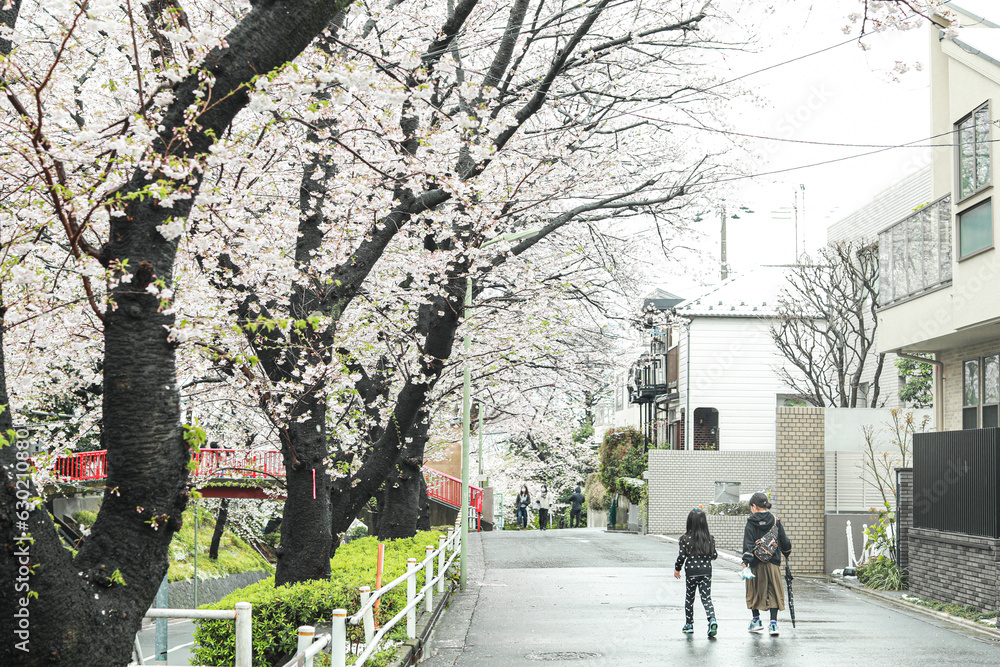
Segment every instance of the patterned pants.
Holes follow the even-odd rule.
[[[711,575],[686,576],[685,618],[688,624],[693,623],[693,611],[696,587],[700,594],[701,600],[709,620],[715,617],[714,607],[711,597]]]

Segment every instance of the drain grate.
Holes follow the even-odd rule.
[[[525,657],[530,660],[541,661],[561,661],[584,660],[596,658],[600,657],[600,653],[573,651],[559,651],[555,652],[528,653]]]

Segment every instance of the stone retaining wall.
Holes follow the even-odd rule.
[[[272,575],[272,573],[263,571],[253,571],[233,574],[226,577],[211,579],[198,579],[198,604],[203,605],[217,602],[236,590],[248,586]],[[194,589],[193,580],[186,580],[168,584],[168,604],[170,608],[194,608]]]

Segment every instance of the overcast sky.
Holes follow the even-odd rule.
[[[899,144],[927,138],[929,131],[929,83],[926,71],[912,71],[894,80],[891,72],[896,61],[927,64],[929,29],[874,36],[866,52],[855,41],[790,63],[785,62],[846,41],[847,15],[859,6],[858,0],[799,0],[782,4],[780,10],[759,23],[760,39],[756,52],[730,58],[728,73],[734,77],[777,64],[773,69],[742,80],[765,100],[762,108],[744,101],[729,105],[727,122],[736,132],[794,140],[856,144]],[[730,266],[739,273],[760,264],[789,263],[795,258],[793,207],[799,193],[799,245],[810,250],[824,244],[827,225],[864,205],[873,195],[927,164],[929,150],[916,148],[895,149],[812,168],[797,167],[873,151],[868,147],[830,147],[750,139],[763,158],[750,166],[755,173],[792,169],[788,173],[733,182],[726,203],[730,213],[742,205],[754,211],[728,223],[728,253]],[[718,257],[719,223],[717,214],[704,223],[705,236],[698,245]],[[662,286],[683,296],[694,287],[687,276],[676,276]]]

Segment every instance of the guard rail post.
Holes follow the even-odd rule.
[[[235,667],[252,667],[252,605],[247,602],[237,602],[235,606]]]
[[[407,638],[414,639],[416,635],[416,605],[413,604],[416,597],[416,577],[417,563],[415,558],[412,557],[407,559],[407,570],[409,574],[407,578],[407,606],[410,607],[407,613]]]
[[[331,661],[331,667],[346,667],[347,639],[346,625],[347,617],[346,609],[334,609],[332,616],[331,639],[330,647]]]
[[[439,578],[437,584],[437,593],[444,593],[444,577],[446,557],[446,536],[440,535],[438,539],[438,546],[439,550],[438,557],[438,572]]]
[[[304,625],[298,627],[297,636],[297,641],[296,654],[300,654],[306,651],[312,643],[315,633],[315,627],[313,626]],[[312,667],[313,663],[312,657],[305,660],[305,667]]]
[[[433,546],[428,544],[425,548],[426,555],[425,559],[427,562],[425,570],[425,580],[424,589],[426,590],[425,599],[425,608],[428,613],[433,612],[433,588],[434,569]]]
[[[366,644],[371,642],[374,635],[374,617],[372,609],[368,607],[363,616],[364,635]],[[359,588],[360,594],[360,603],[363,608],[367,604],[371,596],[371,590],[369,586],[363,586]]]

